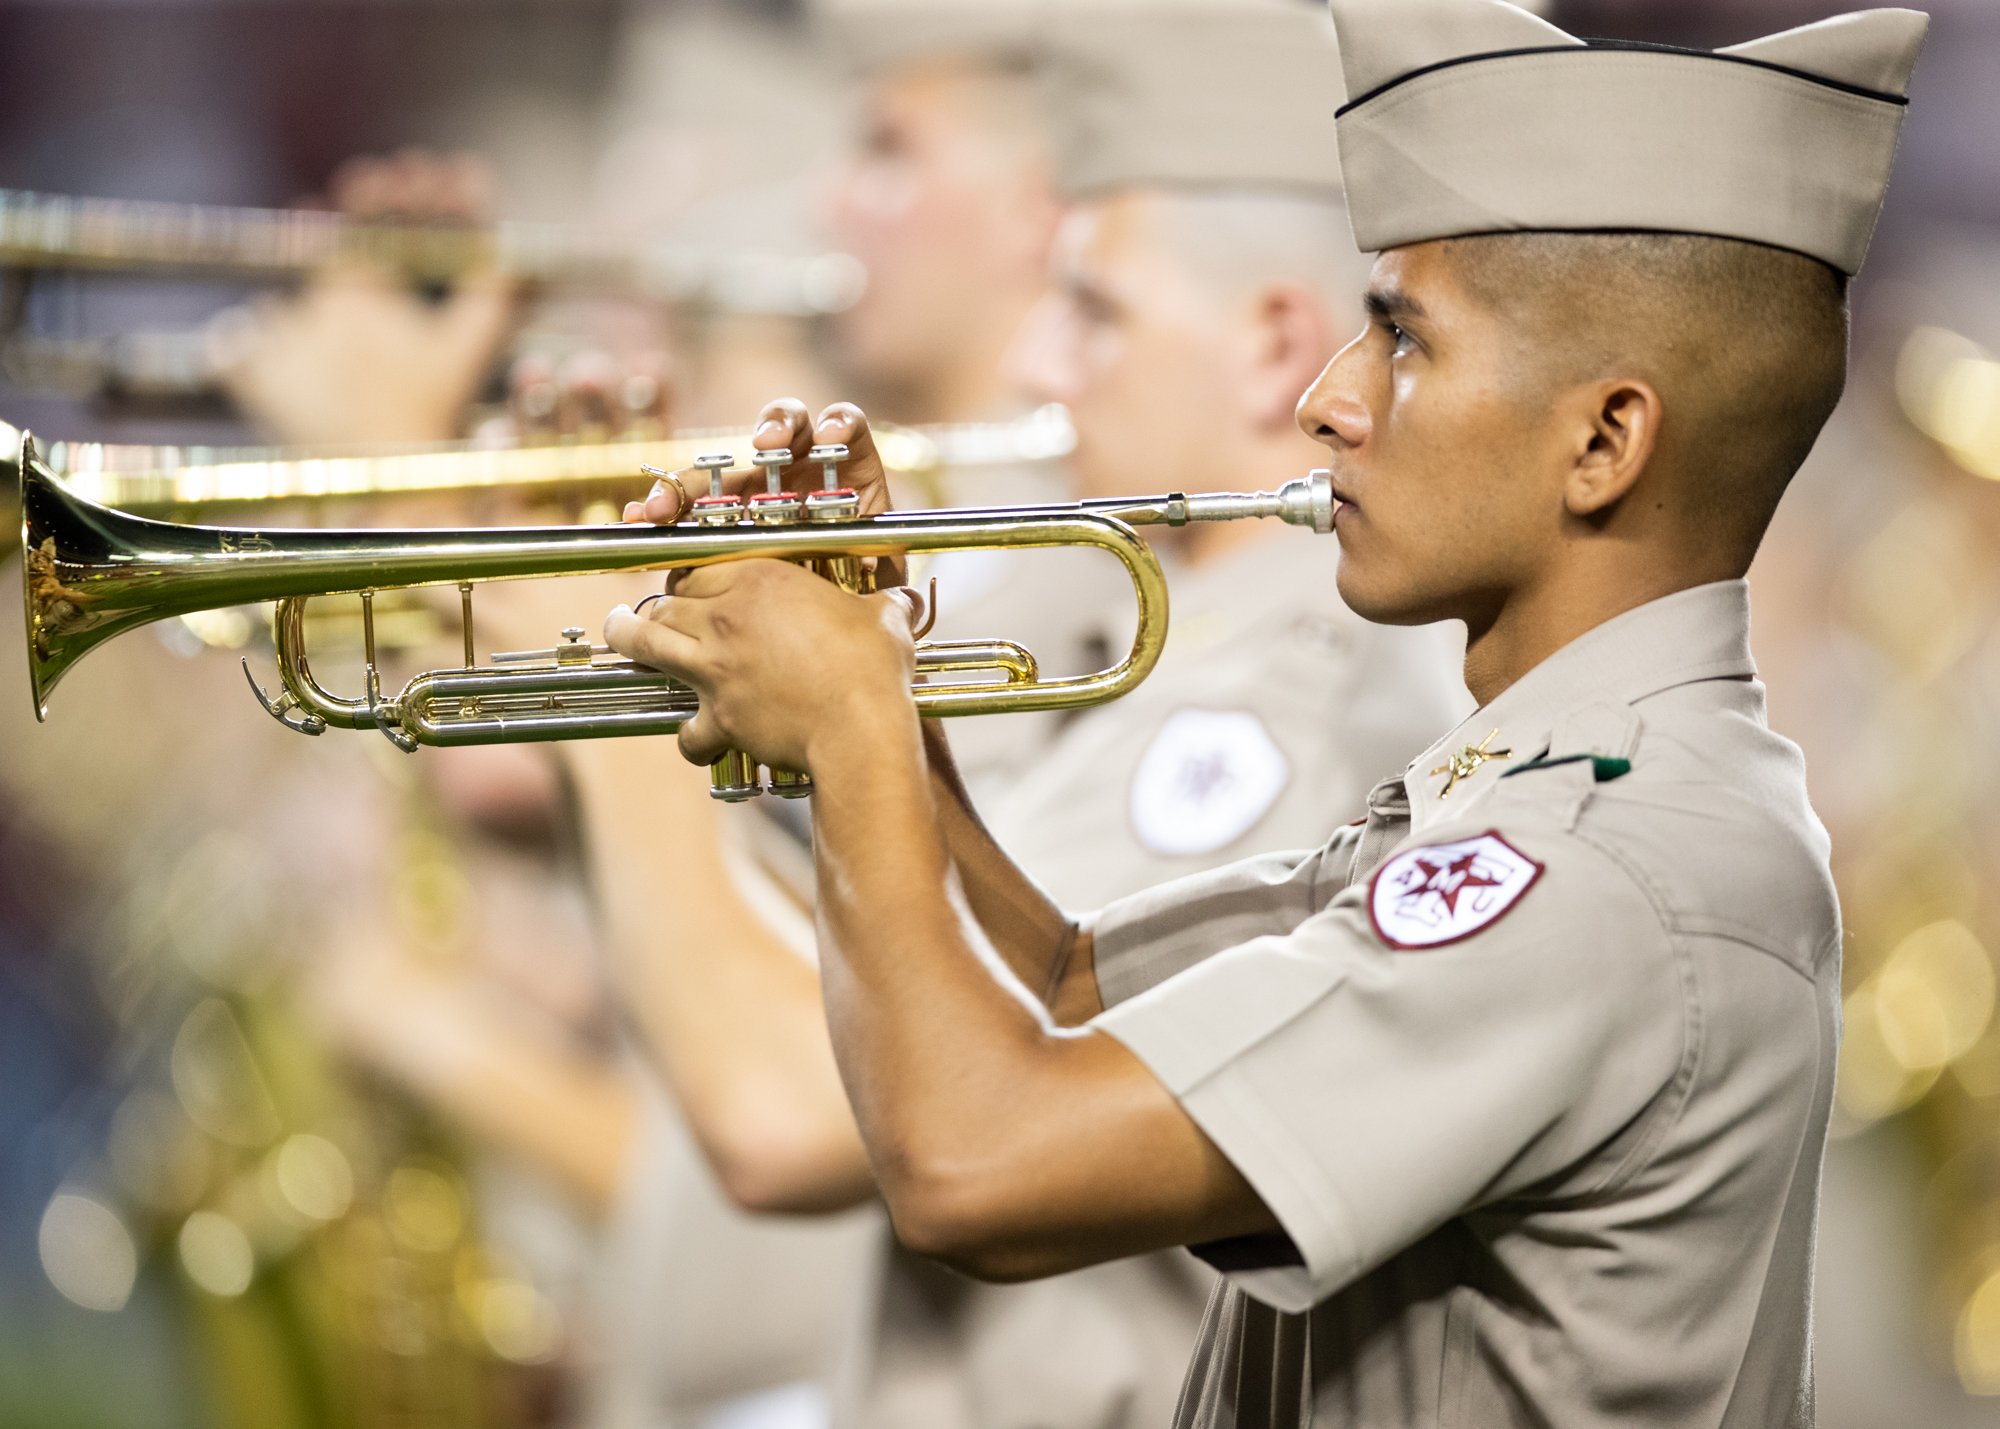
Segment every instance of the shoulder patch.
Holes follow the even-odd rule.
[[[1464,940],[1504,915],[1536,881],[1545,867],[1516,850],[1495,830],[1471,839],[1407,850],[1383,864],[1370,882],[1369,910],[1376,931],[1386,944],[1399,949],[1425,949]]]
[[[1136,836],[1151,853],[1173,855],[1203,854],[1222,848],[1246,833],[1271,807],[1289,780],[1289,762],[1254,712],[1181,709],[1166,721],[1140,760],[1131,790],[1130,817]]]

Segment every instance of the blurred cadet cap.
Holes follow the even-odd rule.
[[[855,71],[865,74],[927,60],[998,57],[1032,63],[1043,57],[1042,40],[1058,0],[809,0],[810,12],[829,37],[834,51]]]
[[[1341,188],[1335,117],[1344,95],[1335,31],[1323,5],[1304,0],[1072,0],[1056,9],[1046,20],[1047,75],[1060,187],[1074,197],[1135,185],[1189,188],[1268,189],[1337,198]]]
[[[1451,236],[1521,230],[1640,230],[1696,233],[1763,243],[1811,255],[1850,275],[1859,269],[1880,211],[1906,108],[1906,90],[1929,20],[1920,12],[1886,8],[1849,14],[1712,52],[1578,39],[1502,0],[1330,0],[1349,99],[1339,116],[1339,143],[1357,244],[1366,252]]]
[[[713,249],[741,243],[765,252],[809,248],[820,242],[808,188],[813,174],[839,151],[839,129],[825,118],[840,102],[841,78],[820,54],[806,24],[778,8],[712,0],[656,0],[623,11],[613,79],[603,118],[605,143],[596,178],[599,224],[654,237],[689,237]],[[745,98],[727,92],[729,83],[748,74],[756,76],[756,93]]]

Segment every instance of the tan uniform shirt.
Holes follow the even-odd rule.
[[[1108,899],[1259,850],[1320,841],[1361,807],[1371,786],[1469,708],[1454,643],[1434,631],[1371,627],[1346,609],[1334,591],[1335,543],[1307,532],[1277,529],[1213,566],[1172,572],[1172,631],[1160,666],[1134,694],[1070,717],[1035,760],[979,802],[991,828],[1021,865],[1070,907],[1095,907]],[[1141,1429],[1169,1423],[1215,1277],[1182,1251],[1156,1253],[1022,1286],[980,1285],[908,1254],[886,1237],[882,1272],[836,1399],[836,1423],[858,1429]],[[1122,654],[1131,632],[1130,598],[1099,608],[1100,645]],[[950,726],[954,752],[964,764],[963,734],[971,719]]]
[[[1748,646],[1747,588],[1735,581],[1683,591],[1606,622],[1547,660],[1371,796],[1368,817],[1310,853],[1260,857],[1109,906],[1095,925],[1103,1027],[1141,1057],[1258,1191],[1287,1233],[1203,1248],[1230,1276],[1207,1313],[1178,1422],[1191,1426],[1810,1426],[1812,1413],[1808,1302],[1818,1186],[1836,1057],[1840,932],[1825,835],[1807,802],[1799,751],[1768,730]],[[1487,761],[1449,793],[1432,770],[1497,727]]]

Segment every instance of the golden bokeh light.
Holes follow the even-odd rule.
[[[1995,976],[1987,951],[1963,924],[1947,918],[1920,928],[1901,941],[1875,978],[1878,1016],[1886,1045],[1904,1067],[1915,1072],[1940,1067],[1969,1051],[1979,1040],[1991,1019],[1995,997]]]
[[[503,1359],[522,1364],[544,1363],[554,1358],[561,1344],[562,1318],[549,1298],[527,1283],[514,1280],[487,1281],[479,1297],[479,1325],[490,1348]]]
[[[354,1196],[353,1172],[345,1155],[329,1140],[310,1134],[300,1134],[289,1137],[274,1155],[275,1183],[288,1206],[314,1221],[333,1221],[345,1214]]]
[[[389,1226],[395,1239],[412,1250],[427,1254],[438,1254],[453,1248],[465,1228],[466,1198],[453,1178],[427,1166],[408,1164],[397,1168],[388,1179],[386,1200]]]
[[[1971,340],[1942,327],[1924,326],[1916,328],[1904,342],[1897,364],[1896,385],[1901,406],[1914,425],[1946,449],[1961,467],[1983,477],[2000,480],[2000,360]]]
[[[2000,1270],[1984,1280],[1965,1303],[1958,1318],[1954,1340],[1954,1364],[1961,1383],[1968,1393],[1979,1395],[2000,1395]]]
[[[1958,920],[1942,919],[1919,928],[1899,941],[1882,966],[1846,999],[1837,1091],[1843,1112],[1861,1122],[1874,1121],[1909,1107],[1929,1090],[1945,1067],[1980,1047],[1994,1016],[1996,980],[1991,958],[1976,936]]]
[[[177,1241],[181,1264],[192,1282],[217,1297],[231,1298],[242,1294],[251,1284],[255,1270],[255,1255],[248,1237],[234,1221],[213,1211],[197,1211],[184,1222]]]
[[[121,1310],[129,1300],[137,1275],[137,1252],[131,1236],[117,1214],[94,1197],[61,1191],[47,1203],[38,1231],[38,1250],[43,1269],[51,1284],[66,1298],[83,1308],[108,1313]]]
[[[1938,1077],[1938,1069],[1912,1070],[1896,1057],[1885,1034],[1873,980],[1846,998],[1844,1009],[1844,1031],[1839,1055],[1837,1093],[1841,1110],[1859,1123],[1873,1122],[1911,1106],[1928,1091]]]
[[[217,1139],[231,1145],[256,1147],[268,1144],[280,1130],[279,1117],[242,1029],[226,1001],[209,997],[195,1006],[184,1020],[173,1044],[170,1066],[172,1082],[184,1112],[194,1124]]]

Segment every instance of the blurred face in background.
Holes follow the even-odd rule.
[[[1294,265],[1283,260],[1284,242],[1316,255],[1318,212],[1286,200],[1191,197],[1135,190],[1077,204],[1064,221],[1052,251],[1050,287],[1022,325],[1007,359],[1008,376],[1037,399],[1067,405],[1078,437],[1070,463],[1083,496],[1110,496],[1169,490],[1237,489],[1271,480],[1270,467],[1301,476],[1320,452],[1298,435],[1292,414],[1300,395],[1336,350],[1341,324],[1332,321],[1319,271],[1328,266],[1324,255]],[[1232,245],[1237,230],[1269,235],[1288,225],[1296,230],[1275,244]],[[1353,260],[1356,292],[1363,268]]]
[[[1061,216],[1036,118],[1032,76],[996,62],[941,60],[905,65],[871,80],[864,98],[863,146],[831,185],[830,220],[835,242],[861,260],[869,274],[865,296],[834,323],[835,353],[850,377],[892,408],[929,409],[884,411],[907,420],[969,420],[981,414],[957,409],[990,399],[1005,343],[1044,283],[1048,246]]]

